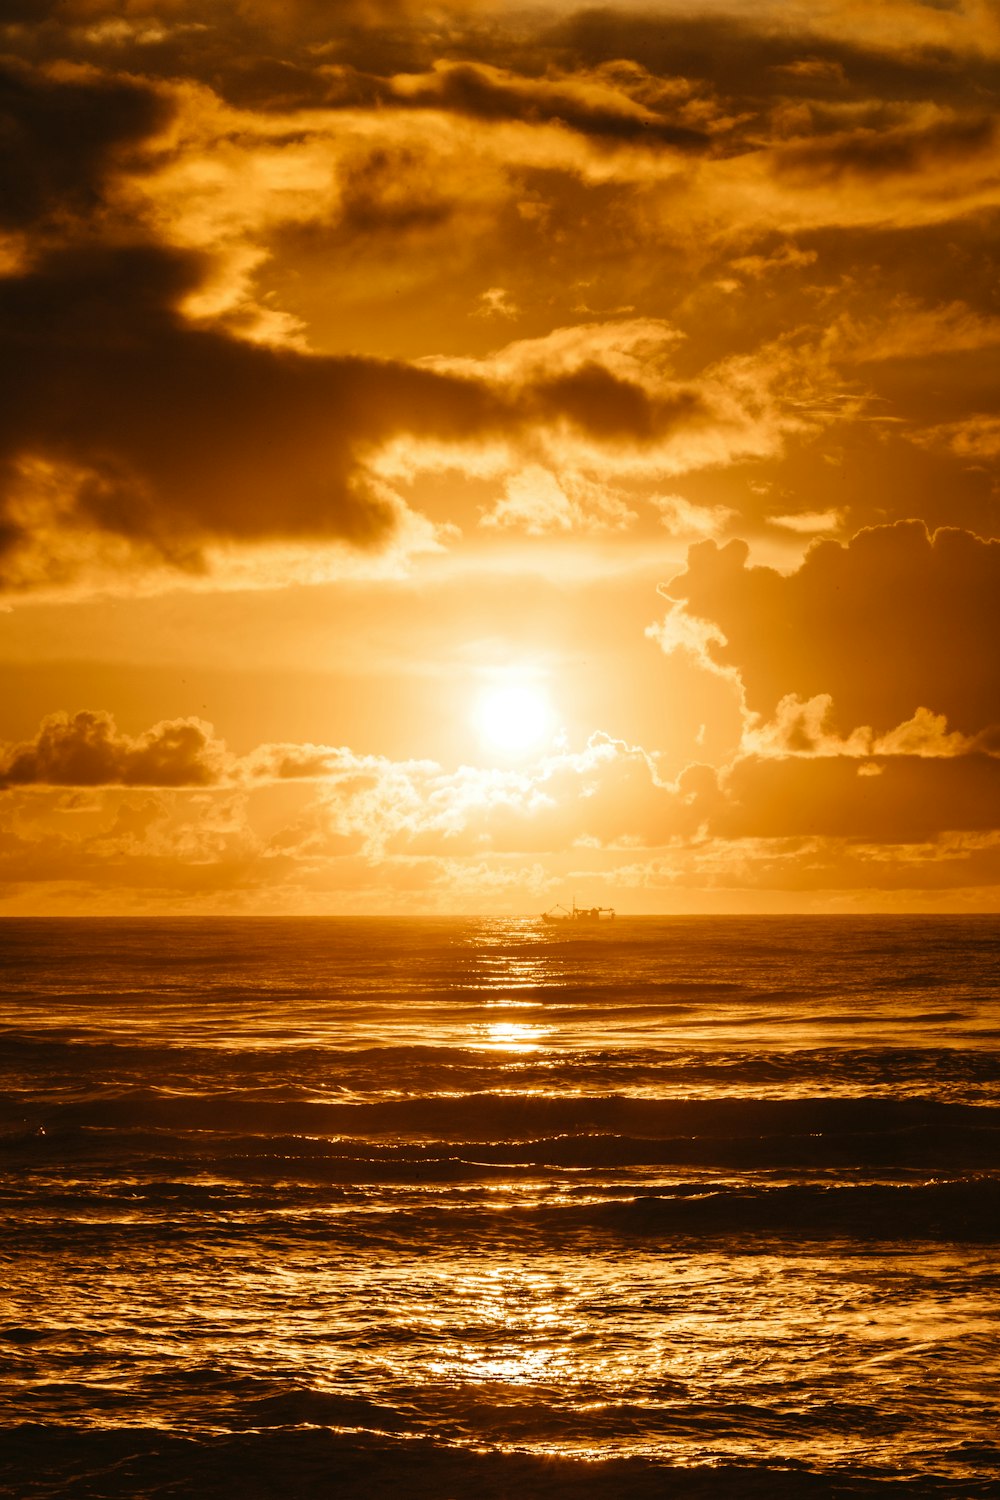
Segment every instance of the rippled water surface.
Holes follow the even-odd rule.
[[[574,928],[505,920],[6,921],[0,924],[0,1319],[0,1492],[20,1497],[465,1495],[498,1496],[999,1495],[1000,921],[993,919],[645,919]]]

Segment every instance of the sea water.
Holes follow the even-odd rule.
[[[0,1082],[0,1492],[19,1497],[483,1496],[1000,1495],[997,1398],[1000,1387],[1000,919],[875,918],[621,919],[589,926],[524,920],[8,920],[1,923]]]

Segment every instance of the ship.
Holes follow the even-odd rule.
[[[615,919],[615,910],[610,907],[577,907],[574,897],[572,906],[569,910],[559,903],[541,914],[541,921],[549,923],[595,923]]]

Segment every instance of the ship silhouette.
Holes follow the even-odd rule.
[[[610,907],[577,907],[574,896],[572,907],[568,909],[559,903],[541,914],[541,921],[553,923],[594,923],[615,919],[615,910]]]

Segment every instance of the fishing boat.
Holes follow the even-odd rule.
[[[572,906],[569,910],[559,903],[541,914],[541,920],[548,923],[595,923],[615,919],[615,909],[608,907],[577,907],[574,897]]]

